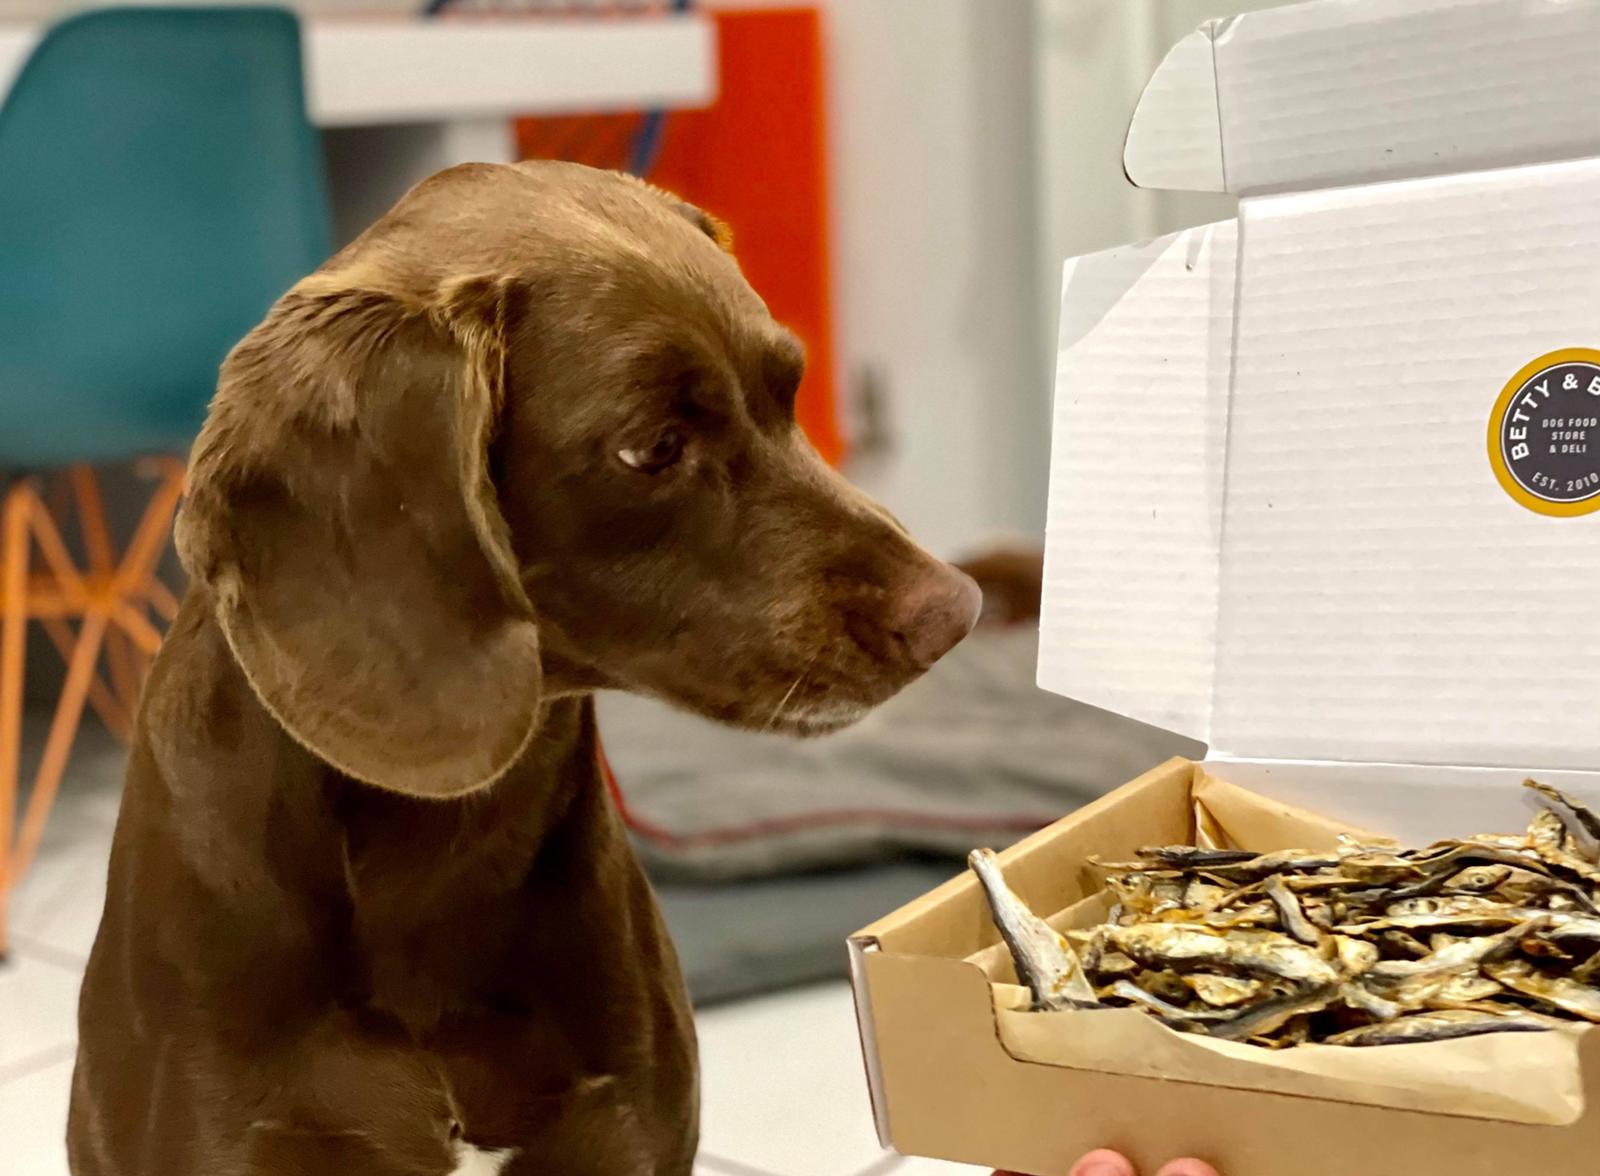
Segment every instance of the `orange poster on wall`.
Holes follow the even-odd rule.
[[[820,14],[814,7],[716,10],[719,51],[718,101],[707,110],[671,112],[664,120],[658,155],[646,178],[716,215],[731,227],[740,264],[777,319],[794,329],[808,347],[808,366],[797,404],[798,420],[824,458],[837,464],[844,449],[836,408],[836,359],[831,320],[825,72]],[[567,158],[603,166],[617,167],[641,125],[638,114],[522,120],[518,133],[525,156]]]
[[[737,253],[748,278],[778,319],[800,334],[809,351],[808,369],[797,406],[800,422],[824,457],[836,463],[844,452],[834,396],[836,373],[831,317],[825,76],[819,12],[813,7],[718,10],[719,56],[719,100],[707,110],[674,113],[666,120],[662,150],[650,179],[723,219],[732,227]]]

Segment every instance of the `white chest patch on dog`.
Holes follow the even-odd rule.
[[[515,1154],[515,1149],[493,1150],[480,1149],[470,1144],[458,1141],[455,1145],[456,1165],[448,1176],[497,1176]]]

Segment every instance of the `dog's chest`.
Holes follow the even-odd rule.
[[[455,1145],[456,1166],[450,1171],[449,1176],[497,1176],[516,1153],[515,1149],[489,1150],[479,1148],[459,1140]]]

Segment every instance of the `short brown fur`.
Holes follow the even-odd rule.
[[[647,692],[720,721],[809,735],[846,725],[917,676],[972,626],[977,591],[818,461],[792,422],[803,353],[744,282],[712,219],[645,185],[572,165],[457,167],[420,185],[372,229],[289,292],[229,357],[194,457],[177,539],[193,583],[145,690],[112,857],[107,907],[86,975],[69,1128],[70,1168],[79,1176],[446,1176],[466,1146],[511,1152],[505,1174],[689,1173],[698,1134],[693,1024],[674,952],[599,773],[591,691],[609,687]]]

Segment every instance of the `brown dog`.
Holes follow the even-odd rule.
[[[421,185],[363,237],[289,292],[230,356],[194,458],[177,540],[194,582],[147,686],[114,845],[106,910],[84,983],[69,1136],[77,1176],[441,1176],[448,1174],[688,1174],[697,1141],[697,1085],[693,1025],[672,948],[599,775],[591,691],[607,686],[648,692],[721,721],[803,734],[846,725],[917,676],[969,631],[979,608],[975,584],[930,556],[816,458],[792,422],[802,351],[748,287],[706,215],[636,181],[571,165],[457,167]]]

